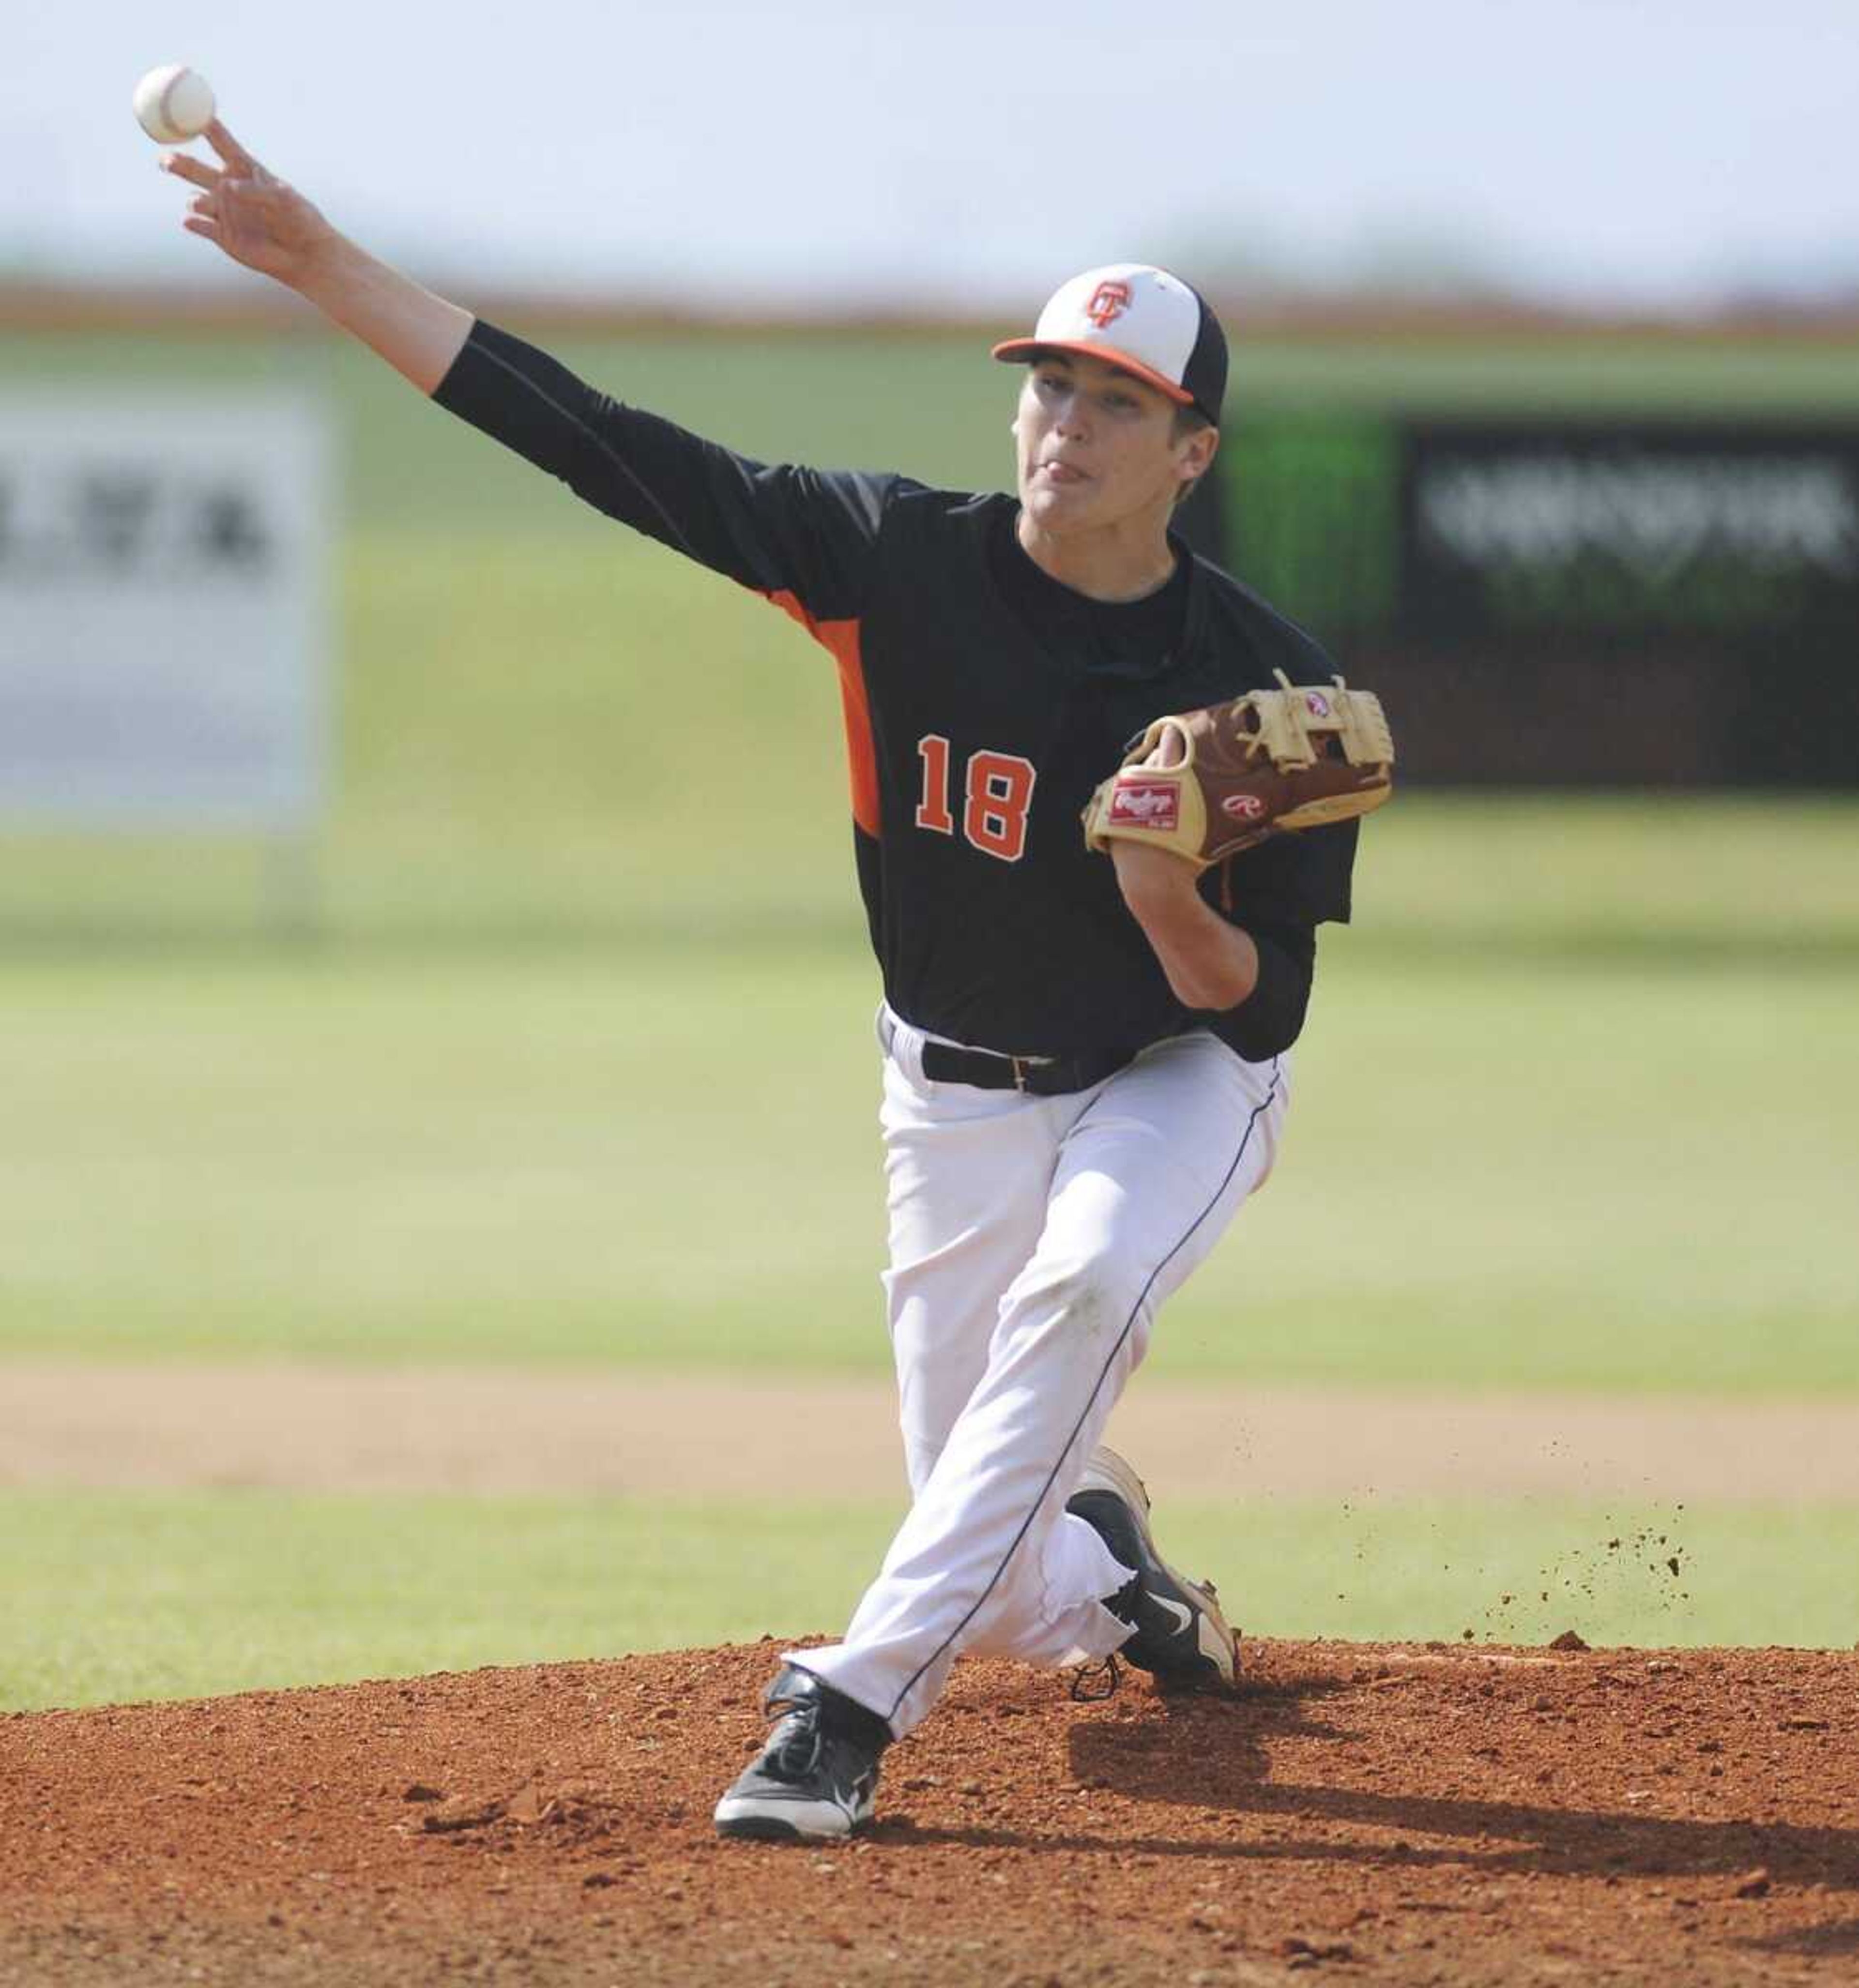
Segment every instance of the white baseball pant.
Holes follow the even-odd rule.
[[[1208,1254],[1244,1200],[1270,1172],[1288,1097],[1288,1057],[1251,1064],[1205,1031],[1161,1042],[1097,1087],[1053,1098],[925,1080],[921,1060],[926,1034],[881,1010],[891,1266],[884,1278],[913,1505],[840,1643],[788,1655],[906,1734],[935,1703],[955,1656],[964,1651],[1054,1666],[1100,1659],[1127,1639],[1130,1628],[1101,1604],[1129,1578],[1093,1528],[1063,1509],[1147,1344],[1157,1310]]]

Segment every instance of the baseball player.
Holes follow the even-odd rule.
[[[1272,1169],[1313,970],[1316,926],[1348,918],[1355,822],[1274,837],[1206,872],[1135,837],[1087,850],[1080,811],[1150,722],[1270,685],[1275,669],[1305,685],[1331,674],[1313,640],[1170,534],[1171,511],[1214,460],[1228,361],[1220,325],[1195,290],[1164,270],[1132,262],[1090,271],[1060,287],[1028,335],[995,348],[1019,372],[1014,495],[945,492],[898,475],[763,465],[602,395],[539,350],[421,289],[359,249],[215,123],[208,134],[219,164],[168,154],[163,166],[197,188],[184,225],[299,292],[450,411],[522,454],[607,514],[766,598],[829,651],[842,689],[858,878],[878,963],[890,1265],[884,1279],[912,1506],[840,1641],[787,1655],[766,1698],[776,1720],[766,1747],[718,1803],[715,1825],[726,1836],[833,1838],[870,1817],[884,1750],[926,1716],[962,1651],[1060,1666],[1127,1661],[1173,1687],[1232,1688],[1235,1641],[1212,1587],[1178,1574],[1157,1551],[1142,1484],[1100,1437],[1158,1314]]]

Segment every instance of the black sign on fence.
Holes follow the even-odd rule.
[[[1373,415],[1306,415],[1240,425],[1227,436],[1228,554],[1235,571],[1324,639],[1348,671],[1389,698],[1411,777],[1530,785],[1859,785],[1848,743],[1859,726],[1859,427],[1747,422],[1403,420]]]
[[[1655,425],[1524,426],[1409,425],[1402,431],[1399,623],[1412,631],[1680,630],[1726,634],[1840,624],[1859,630],[1859,435],[1798,428]]]

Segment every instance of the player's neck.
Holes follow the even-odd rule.
[[[1167,583],[1175,572],[1175,556],[1168,537],[1166,522],[1149,516],[1124,520],[1102,529],[1055,534],[1043,530],[1022,506],[1016,521],[1017,541],[1030,559],[1050,577],[1076,592],[1097,600],[1113,603],[1135,601],[1152,593]]]

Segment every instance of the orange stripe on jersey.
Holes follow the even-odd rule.
[[[878,779],[860,647],[860,624],[857,619],[822,621],[813,618],[791,591],[769,593],[763,597],[803,626],[835,658],[840,683],[849,762],[852,810],[857,827],[876,838],[880,833]]]

